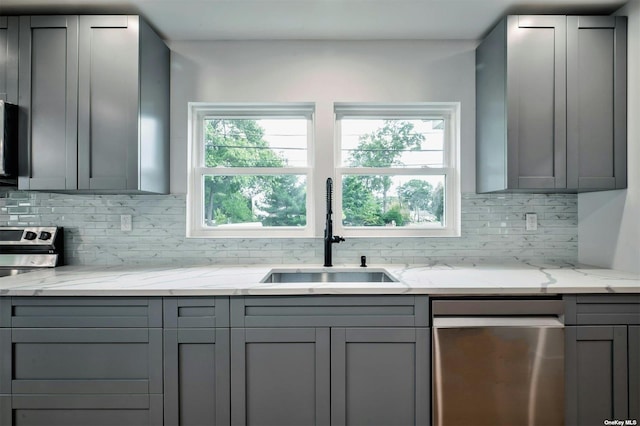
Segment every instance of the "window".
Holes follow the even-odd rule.
[[[340,221],[336,220],[336,233],[347,236],[453,236],[460,235],[458,160],[458,104],[407,105],[399,106],[362,104],[335,104],[336,120],[336,211],[343,213]]]
[[[310,191],[311,183],[311,169],[310,164],[313,106],[308,104],[264,105],[216,105],[193,103],[189,106],[190,121],[190,165],[189,188],[187,200],[188,236],[252,237],[269,236],[309,236],[313,234]]]
[[[326,177],[334,178],[334,234],[351,237],[406,236],[460,236],[459,135],[459,103],[385,105],[339,103],[319,116],[325,121],[315,123],[315,106],[307,103],[268,104],[221,104],[189,103],[189,169],[187,203],[187,237],[321,237],[323,232],[325,212],[324,192],[313,196],[313,188],[324,191]],[[316,125],[322,138],[319,144],[313,143]]]

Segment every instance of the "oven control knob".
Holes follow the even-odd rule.
[[[42,240],[48,240],[52,237],[51,233],[46,231],[42,231],[40,234],[39,239]]]
[[[37,234],[36,233],[31,231],[27,231],[24,236],[25,239],[28,240],[35,240],[37,236]]]

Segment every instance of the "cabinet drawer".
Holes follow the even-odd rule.
[[[640,294],[618,294],[616,295],[568,295],[564,297],[565,303],[565,323],[572,325],[614,325],[619,324],[636,325],[640,325]]]
[[[427,296],[286,296],[272,297],[255,297],[231,298],[231,327],[328,327],[339,326],[362,327],[372,326],[393,327],[428,327],[429,307]]]
[[[163,302],[164,310],[164,328],[204,328],[229,327],[229,297],[165,297]]]
[[[162,327],[162,302],[160,298],[88,297],[66,297],[62,298],[46,297],[13,297],[11,300],[10,313],[5,315],[13,328],[110,328],[127,328]]]
[[[19,426],[27,425],[58,426],[113,425],[150,425],[161,426],[163,421],[162,395],[141,395],[133,397],[129,395],[111,395],[107,396],[95,395],[33,395],[16,395],[12,396],[0,396],[0,424]]]
[[[11,333],[0,333],[0,347],[8,348],[0,358],[0,393],[55,395],[113,395],[118,394],[141,395],[152,393],[162,394],[162,329],[36,329],[11,329]]]

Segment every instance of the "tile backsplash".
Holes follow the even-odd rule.
[[[214,264],[278,264],[297,263],[321,265],[323,261],[322,238],[294,239],[189,239],[185,237],[186,195],[81,195],[16,191],[0,193],[0,226],[56,225],[65,227],[66,260],[68,264],[85,265],[191,265]],[[576,263],[578,254],[577,200],[576,194],[469,194],[462,195],[462,237],[455,238],[352,238],[334,247],[334,264],[359,264],[360,255],[366,255],[370,264],[450,262],[457,261],[498,261],[521,260],[551,263]],[[537,213],[538,231],[525,231],[525,213]],[[124,214],[132,215],[133,229],[129,232],[120,231],[120,216]]]

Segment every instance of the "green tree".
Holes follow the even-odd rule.
[[[402,201],[407,203],[408,207],[414,212],[414,219],[416,222],[420,222],[420,210],[427,210],[430,206],[433,187],[430,183],[419,179],[413,179],[398,187],[398,196]]]
[[[433,191],[431,210],[435,217],[438,222],[442,222],[444,213],[444,189],[442,183],[438,183],[436,187]]]
[[[302,226],[306,225],[306,194],[304,182],[299,182],[296,176],[292,175],[285,175],[274,177],[271,181],[263,202],[258,203],[262,213],[257,213],[264,225],[268,226]]]
[[[306,195],[305,186],[296,184],[296,176],[257,176],[238,175],[234,176],[205,176],[205,221],[219,224],[253,222],[262,219],[264,224],[270,226],[295,226],[306,222]],[[205,166],[210,167],[282,167],[286,165],[286,160],[270,148],[268,142],[264,140],[264,131],[256,120],[242,119],[213,119],[205,121]]]
[[[380,205],[372,193],[367,187],[365,177],[357,175],[348,175],[344,177],[342,184],[343,202],[342,206],[344,219],[343,223],[348,226],[379,226],[384,224],[382,217],[382,211]]]
[[[392,223],[396,226],[404,226],[407,221],[409,220],[409,216],[399,203],[397,203],[393,205],[392,204],[391,208],[382,215],[382,219],[385,224],[392,224]]]
[[[407,121],[391,120],[385,120],[383,127],[360,137],[357,149],[351,153],[349,160],[352,167],[390,167],[403,165],[400,159],[404,150],[419,150],[425,137],[419,133],[415,133],[413,123]],[[381,175],[365,177],[366,185],[370,191],[381,194],[383,212],[387,212],[388,192],[392,184],[391,176]]]

